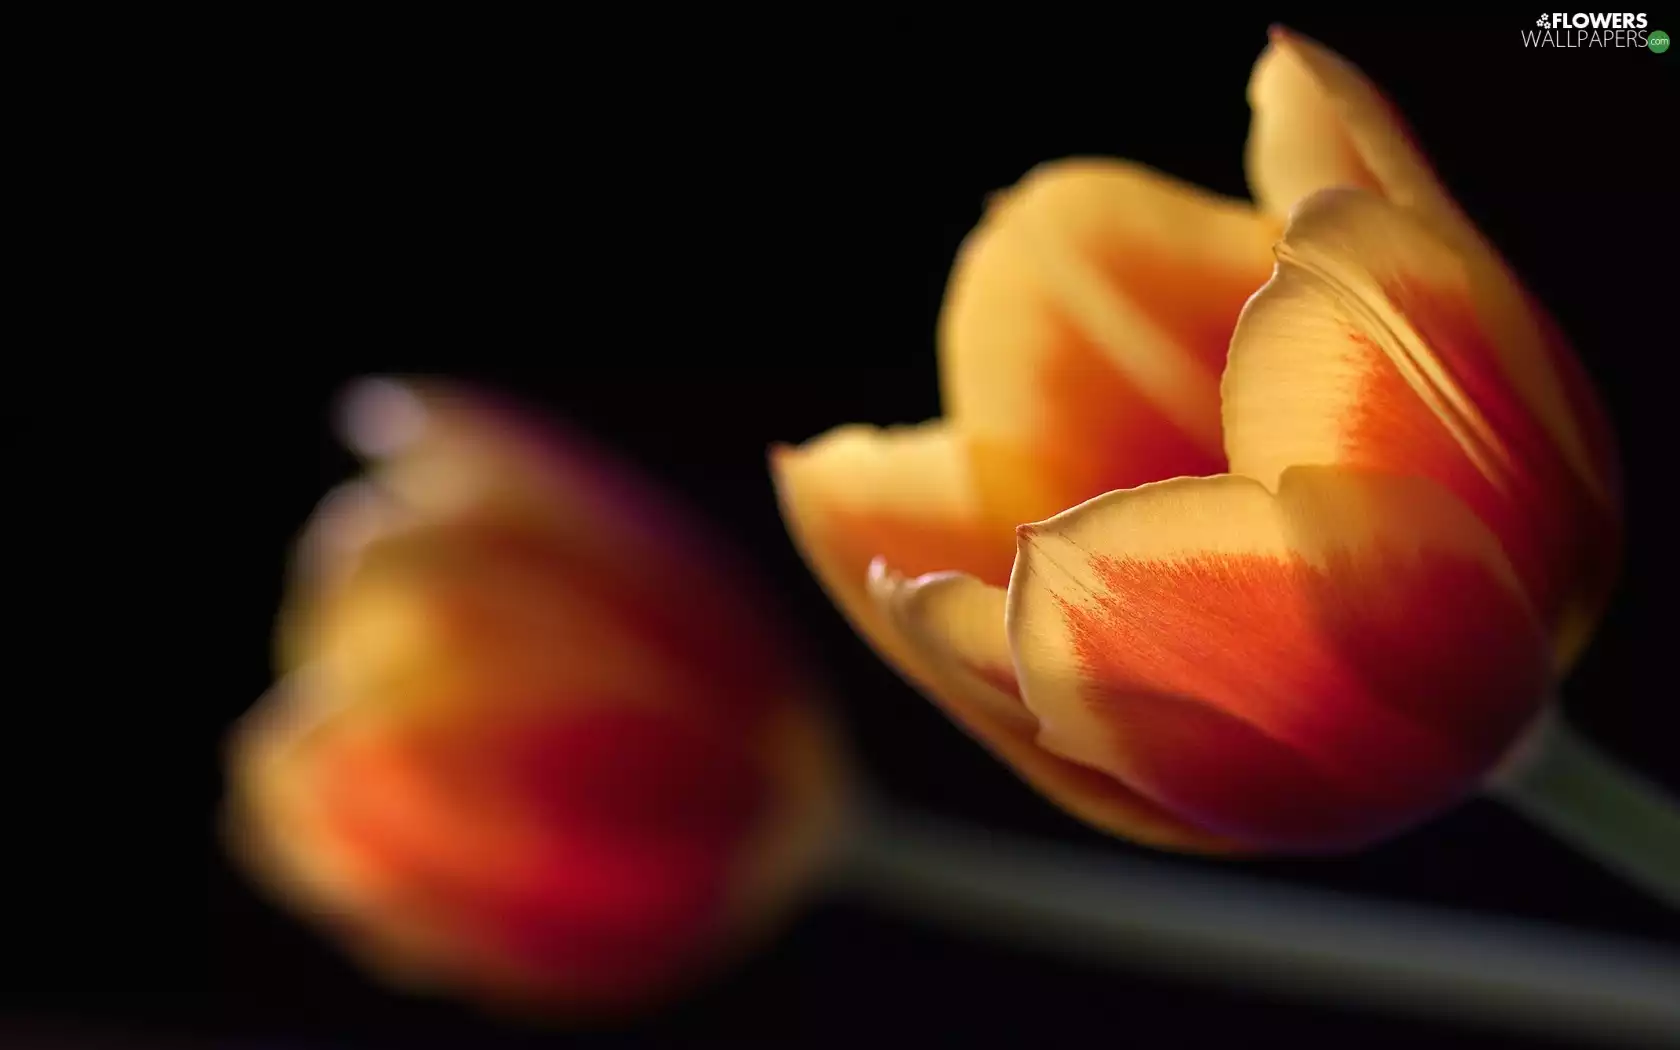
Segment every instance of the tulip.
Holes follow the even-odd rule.
[[[731,556],[666,499],[604,453],[485,397],[446,384],[371,384],[348,402],[352,442],[371,459],[370,474],[325,501],[304,534],[280,632],[282,674],[274,690],[237,726],[230,751],[229,827],[239,855],[278,898],[320,923],[379,975],[407,985],[459,992],[488,1003],[586,1010],[637,1008],[681,990],[772,927],[811,880],[834,838],[840,782],[836,745],[789,644]]]
[[[1225,199],[1127,162],[1076,159],[1043,165],[993,201],[957,256],[938,327],[944,418],[910,428],[840,427],[801,446],[772,449],[771,467],[790,534],[841,610],[879,653],[1036,788],[1088,823],[1146,844],[1198,853],[1317,852],[1358,848],[1425,818],[1475,790],[1541,712],[1553,682],[1585,645],[1615,577],[1619,547],[1619,483],[1610,431],[1560,332],[1440,186],[1398,114],[1354,67],[1306,38],[1276,29],[1249,85],[1254,116],[1247,158],[1256,203]]]

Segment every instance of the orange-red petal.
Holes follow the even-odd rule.
[[[941,378],[947,418],[974,443],[977,492],[996,517],[1032,521],[1101,492],[1177,475],[1222,470],[1217,386],[1230,331],[1244,300],[1265,280],[1277,224],[1242,202],[1222,198],[1139,166],[1109,160],[1068,160],[1041,166],[994,200],[958,255],[950,279],[940,323]]]
[[[1022,531],[1020,555],[1010,589],[1009,633],[1025,703],[1040,721],[1039,742],[1062,755],[1104,770],[1182,819],[1260,850],[1311,851],[1354,848],[1393,833],[1466,795],[1538,710],[1548,681],[1544,642],[1514,576],[1490,534],[1461,504],[1428,481],[1299,467],[1285,474],[1276,495],[1249,477],[1181,479],[1105,495]]]
[[[1006,591],[960,573],[935,573],[907,580],[879,561],[872,567],[871,586],[877,604],[921,655],[931,681],[929,696],[955,721],[1041,793],[1087,824],[1148,845],[1197,852],[1231,852],[1237,845],[1189,824],[1103,771],[1072,762],[1038,745],[1038,721],[1021,702],[1005,632]]]
[[[534,698],[441,717],[394,719],[356,710],[318,724],[278,722],[275,710],[243,737],[235,797],[248,847],[260,850],[263,874],[349,937],[352,949],[382,972],[406,981],[466,986],[501,999],[545,998],[604,1007],[687,977],[721,939],[731,875],[774,794],[749,740],[719,731],[691,711],[597,704],[556,706]]]
[[[1495,531],[1556,638],[1559,666],[1567,666],[1588,639],[1618,569],[1619,510],[1602,477],[1564,447],[1507,379],[1497,346],[1497,327],[1474,293],[1472,274],[1460,255],[1413,215],[1366,192],[1327,189],[1302,203],[1279,247],[1276,274],[1248,305],[1234,335],[1224,387],[1226,442],[1232,470],[1273,485],[1284,470],[1295,464],[1342,464],[1432,478],[1463,500]]]
[[[1588,376],[1555,321],[1442,186],[1401,114],[1355,66],[1312,40],[1284,29],[1274,29],[1270,45],[1257,63],[1249,87],[1253,118],[1248,148],[1249,179],[1257,200],[1274,214],[1283,215],[1312,194],[1333,187],[1365,188],[1402,207],[1458,256],[1453,281],[1474,304],[1483,371],[1539,426],[1584,485],[1619,519],[1621,491],[1617,444]],[[1566,665],[1584,644],[1597,614],[1593,608],[1577,608],[1559,646]],[[1588,591],[1601,590],[1604,584],[1596,572],[1584,585]],[[1593,540],[1599,547],[1617,548],[1616,538]]]

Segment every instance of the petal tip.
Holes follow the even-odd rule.
[[[905,607],[917,589],[917,582],[909,580],[901,573],[891,567],[885,556],[878,555],[870,561],[867,570],[865,588],[870,599],[876,608],[891,621],[901,625]]]
[[[1015,532],[1017,556],[1038,542],[1044,522],[1016,525]]]
[[[425,428],[427,412],[424,402],[412,385],[398,378],[375,376],[357,380],[345,387],[338,399],[337,420],[341,438],[352,451],[368,458],[384,458],[395,454],[412,445]]]
[[[868,563],[866,579],[871,592],[879,595],[882,591],[891,589],[899,578],[898,574],[891,569],[884,556],[877,555]]]

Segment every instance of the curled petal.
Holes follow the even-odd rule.
[[[868,597],[869,566],[878,556],[912,574],[955,569],[1000,586],[1007,581],[1013,557],[1008,524],[986,519],[973,486],[968,448],[962,437],[942,420],[916,426],[883,430],[859,425],[838,428],[797,448],[777,447],[771,453],[771,467],[784,521],[807,563],[853,626],[887,659],[921,685],[933,679],[924,661]]]
[[[1221,470],[1217,385],[1232,325],[1245,299],[1265,280],[1277,225],[1242,202],[1225,199],[1138,166],[1113,161],[1075,160],[1043,165],[996,199],[955,260],[940,323],[941,370],[947,417],[975,442],[977,491],[996,517],[1032,521],[1103,491],[1170,476]]]
[[[1203,852],[1228,852],[1237,845],[1188,824],[1106,773],[1073,762],[1038,746],[1038,721],[1021,702],[1005,632],[1006,591],[959,573],[935,573],[907,580],[878,561],[871,568],[871,590],[877,603],[919,655],[928,680],[927,693],[948,715],[1035,788],[1088,824],[1137,841],[1161,847]]]
[[[1425,480],[1299,467],[1283,475],[1276,495],[1249,477],[1179,479],[1101,496],[1039,525],[1024,526],[1009,597],[1008,630],[1026,706],[1040,719],[1040,743],[1064,756],[1102,769],[1186,821],[1262,850],[1313,851],[1358,847],[1392,833],[1466,795],[1539,708],[1547,680],[1544,643],[1513,574],[1487,530],[1451,496]]]
[[[1587,457],[1572,454],[1512,383],[1502,361],[1496,324],[1475,296],[1472,273],[1463,258],[1416,217],[1367,193],[1327,189],[1300,205],[1280,246],[1275,275],[1247,306],[1235,332],[1223,390],[1227,450],[1233,471],[1273,484],[1291,464],[1343,464],[1431,478],[1458,496],[1495,531],[1556,638],[1559,663],[1566,666],[1589,637],[1618,565],[1619,533],[1615,495]]]

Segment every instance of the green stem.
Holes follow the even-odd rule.
[[[1575,1035],[1593,1043],[1680,1044],[1680,955],[1652,945],[1530,924],[1289,888],[1165,859],[1130,858],[1037,842],[902,814],[876,812],[863,822],[845,874],[847,887],[883,906],[972,933],[1150,971],[1174,971],[1236,984],[1551,1034]]]
[[[1680,907],[1680,806],[1659,787],[1622,766],[1575,733],[1554,713],[1539,725],[1491,784],[1488,791],[1557,837],[1673,907]]]

